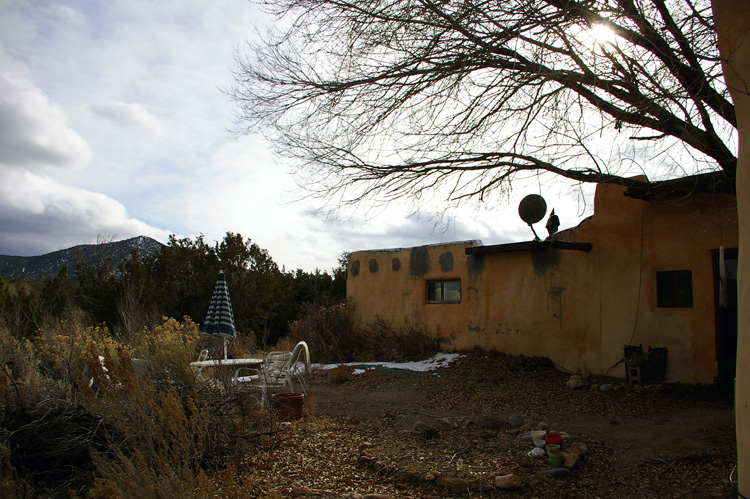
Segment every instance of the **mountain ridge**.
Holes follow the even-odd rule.
[[[7,280],[18,279],[31,281],[44,279],[55,276],[63,266],[67,266],[72,278],[77,264],[83,262],[93,262],[102,256],[112,259],[115,267],[129,259],[132,249],[138,250],[140,256],[150,255],[159,250],[163,244],[147,236],[137,236],[125,240],[92,244],[84,244],[36,256],[18,256],[0,255],[0,277]]]

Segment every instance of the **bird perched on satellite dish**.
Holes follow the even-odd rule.
[[[546,223],[546,227],[548,231],[550,239],[554,233],[556,233],[560,225],[559,217],[555,213],[554,208],[553,208],[549,217]]]

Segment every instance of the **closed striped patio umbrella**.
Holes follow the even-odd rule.
[[[227,358],[227,338],[234,337],[236,333],[231,302],[224,272],[220,270],[213,293],[205,321],[201,330],[202,333],[213,335],[217,334],[224,337],[224,357]]]

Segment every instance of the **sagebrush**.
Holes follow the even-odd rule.
[[[352,319],[352,310],[345,304],[309,308],[304,318],[290,324],[290,335],[295,341],[302,340],[307,341],[316,362],[337,363],[378,360],[383,361],[408,360],[420,359],[439,350],[439,344],[425,330],[405,322],[400,326],[379,318],[373,323],[355,324]]]
[[[197,326],[187,318],[180,321],[165,318],[162,323],[136,337],[134,345],[120,344],[104,326],[90,327],[75,321],[60,322],[40,331],[33,341],[15,339],[7,329],[0,327],[0,432],[0,458],[5,466],[0,479],[2,497],[74,497],[207,497],[217,490],[224,490],[226,498],[235,496],[235,471],[241,472],[242,456],[258,446],[273,427],[260,415],[257,394],[194,378],[188,366],[200,344]],[[218,476],[231,481],[225,484],[210,478]],[[138,370],[133,355],[141,358]]]

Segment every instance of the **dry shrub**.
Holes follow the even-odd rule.
[[[10,397],[19,397],[21,389],[38,380],[37,361],[32,343],[28,339],[17,340],[7,328],[0,327],[0,389],[3,395],[2,399],[4,403],[1,408],[5,408]]]
[[[120,349],[120,361],[97,381],[98,390],[83,387],[84,405],[101,419],[106,444],[104,450],[93,455],[98,474],[108,481],[98,483],[97,491],[116,489],[120,497],[176,497],[198,491],[207,492],[208,480],[200,466],[203,453],[208,417],[208,408],[196,405],[194,395],[181,398],[174,389],[160,392],[154,383],[138,378],[126,352]]]
[[[345,303],[340,305],[315,307],[308,306],[304,317],[290,324],[291,339],[295,342],[302,340],[306,341],[310,349],[314,362],[337,363],[346,362],[350,360],[353,343],[353,330],[350,313]]]
[[[127,352],[120,350],[121,360],[95,384],[104,387],[97,390],[83,388],[86,407],[101,419],[106,444],[104,450],[96,453],[94,459],[98,475],[105,479],[94,486],[94,493],[103,497],[114,489],[119,497],[210,497],[216,486],[208,477],[209,470],[225,469],[228,464],[241,462],[241,457],[251,450],[249,445],[257,435],[255,428],[261,424],[256,412],[257,400],[245,392],[237,391],[226,392],[206,384],[199,389],[194,386],[182,386],[176,381],[166,390],[160,389],[161,385],[137,375],[132,364],[127,362]]]
[[[293,351],[297,343],[292,337],[288,336],[280,339],[274,346],[274,350],[279,351]]]
[[[178,379],[182,384],[191,384],[193,376],[188,365],[195,360],[200,338],[200,333],[197,325],[188,317],[184,317],[181,323],[175,319],[164,317],[161,324],[151,329],[145,328],[135,352],[138,357],[148,360],[151,364],[153,372],[163,373],[168,372],[173,377]]]
[[[239,473],[234,466],[230,464],[226,468],[215,475],[212,480],[214,487],[212,497],[217,497],[230,499],[235,498],[246,498],[258,495],[259,482],[251,476]],[[261,496],[267,499],[281,499],[286,496],[273,490],[264,490]]]
[[[341,365],[336,367],[328,372],[328,377],[331,382],[338,384],[344,384],[352,379],[353,367]]]
[[[229,356],[236,358],[242,358],[262,356],[258,354],[260,350],[259,350],[254,333],[242,333],[238,332],[230,341],[229,346]],[[221,343],[220,352],[223,356],[223,338],[216,338],[213,343]],[[205,337],[208,335],[203,335],[201,336]]]
[[[107,499],[120,498],[119,493],[116,485],[108,479],[96,478],[94,481],[94,485],[85,496],[89,499]]]
[[[100,447],[102,442],[99,420],[78,403],[60,398],[38,397],[38,392],[30,395],[27,401],[36,403],[9,408],[2,423],[5,434],[2,442],[11,450],[8,461],[11,469],[15,488],[35,497],[62,497],[67,490],[82,492],[90,485],[94,468],[91,450]]]
[[[237,474],[227,471],[227,464],[237,463],[259,440],[261,424],[266,425],[256,412],[259,406],[254,393],[222,389],[220,385],[209,384],[195,385],[193,377],[172,375],[181,368],[189,372],[188,363],[193,359],[198,336],[197,327],[187,319],[180,323],[169,318],[159,326],[145,332],[138,349],[149,354],[148,368],[137,372],[128,348],[109,338],[106,328],[87,328],[76,322],[61,322],[41,332],[36,339],[38,345],[13,339],[7,330],[0,329],[0,410],[0,457],[3,467],[0,477],[0,497],[64,497],[88,494],[92,497],[206,497],[216,490],[225,490],[224,497],[233,497],[236,491],[231,483],[215,483]],[[217,470],[222,472],[210,484],[208,476]],[[88,370],[91,379],[82,380],[83,368]]]
[[[367,361],[394,361],[421,360],[439,351],[438,341],[428,335],[425,329],[413,326],[405,321],[401,327],[395,327],[391,322],[378,318],[375,322],[369,323],[364,326],[357,328],[353,354],[356,360]]]
[[[98,422],[96,418],[86,411],[74,395],[76,387],[72,384],[74,367],[84,362],[83,345],[89,339],[82,328],[72,327],[63,334],[50,334],[48,330],[40,336],[46,363],[42,371],[37,370],[37,354],[31,342],[14,340],[7,330],[0,329],[0,381],[2,418],[0,422],[0,448],[5,450],[2,457],[3,473],[0,497],[46,496],[51,497],[61,496],[67,490],[82,491],[89,485],[94,468],[89,449],[96,446]],[[65,379],[53,378],[51,373],[56,373]],[[55,339],[59,344],[55,349]]]
[[[102,326],[85,327],[79,318],[58,320],[40,329],[33,341],[41,372],[46,377],[56,380],[72,389],[82,378],[87,361],[91,356],[117,359],[116,351],[121,345],[113,339],[106,327]]]
[[[308,342],[314,362],[333,363],[340,363],[356,361],[388,361],[421,359],[439,350],[437,341],[429,336],[424,329],[420,329],[405,322],[402,327],[395,327],[389,322],[379,318],[374,323],[354,326],[351,311],[345,304],[328,307],[309,309],[304,317],[290,325],[291,338],[295,342],[301,340]]]
[[[96,447],[98,420],[81,405],[77,392],[88,359],[93,355],[96,361],[118,349],[116,342],[109,337],[106,328],[86,328],[76,319],[51,323],[39,331],[33,342],[13,339],[6,330],[0,330],[0,380],[2,419],[0,423],[0,444],[11,450],[7,460],[11,468],[16,495],[42,495],[54,497],[59,490],[83,490],[89,485],[94,467],[89,448]]]
[[[12,465],[10,461],[10,448],[7,446],[0,446],[0,497],[9,498],[20,497],[24,497],[23,491],[20,488],[18,483],[14,479]]]

